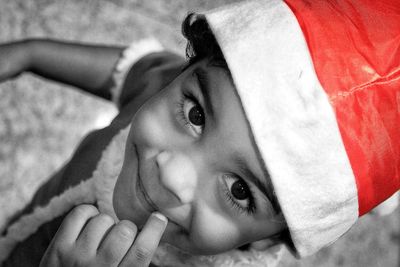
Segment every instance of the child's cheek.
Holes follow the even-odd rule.
[[[224,252],[237,247],[241,244],[242,237],[238,226],[233,223],[231,218],[225,217],[223,215],[215,213],[215,211],[210,209],[211,210],[205,210],[199,215],[200,219],[196,218],[192,227],[193,231],[191,233],[191,242],[196,246],[199,253],[210,254],[214,254]]]
[[[168,128],[168,123],[169,119],[168,112],[168,106],[165,100],[161,96],[157,96],[148,101],[144,105],[135,115],[132,122],[132,129],[133,139],[136,145],[145,145],[151,147],[160,145],[166,142],[165,130]]]

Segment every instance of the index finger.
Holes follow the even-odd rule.
[[[138,236],[134,242],[132,246],[125,256],[120,266],[139,266],[141,267],[148,266],[150,263],[153,255],[158,246],[158,245],[167,225],[168,221],[166,217],[160,213],[156,212],[150,216],[143,229]]]

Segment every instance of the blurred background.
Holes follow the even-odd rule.
[[[0,225],[14,211],[22,208],[30,199],[38,186],[67,160],[82,137],[90,130],[104,126],[112,119],[116,111],[113,105],[94,97],[86,95],[63,85],[49,82],[32,75],[24,74],[16,79],[0,84]],[[132,41],[151,36],[158,38],[165,47],[178,53],[184,55],[185,42],[180,33],[180,23],[188,12],[205,10],[235,1],[229,0],[199,0],[195,1],[175,0],[93,0],[0,0],[0,43],[30,37],[45,37],[96,43],[126,45]],[[396,267],[400,266],[400,209],[398,208],[387,216],[366,215],[339,241],[315,255],[300,261],[295,259],[287,253],[279,266],[325,266],[368,266]]]

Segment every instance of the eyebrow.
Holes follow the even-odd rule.
[[[264,182],[260,179],[248,168],[245,160],[237,153],[235,153],[234,156],[234,161],[237,165],[242,173],[263,193],[270,202],[275,213],[278,214],[281,212],[280,205],[279,207],[278,201],[275,194],[274,194],[272,189],[272,185],[268,184],[266,180]]]
[[[213,118],[214,116],[214,110],[213,103],[210,91],[211,88],[209,79],[208,74],[205,70],[199,67],[198,67],[194,70],[193,74],[197,77],[200,87],[200,90],[205,100],[204,100],[206,108],[206,109],[210,114]]]

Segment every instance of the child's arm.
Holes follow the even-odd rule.
[[[49,79],[71,85],[93,94],[107,99],[111,99],[111,94],[109,90],[111,83],[111,75],[114,67],[124,47],[115,47],[96,45],[81,44],[51,40],[39,39],[31,39],[22,41],[9,43],[0,45],[0,82],[16,76],[24,72],[28,71]]]

